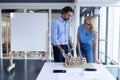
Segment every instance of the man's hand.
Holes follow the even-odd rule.
[[[69,46],[72,51],[73,47],[71,43],[69,43]]]
[[[66,57],[64,50],[59,46],[61,45],[57,45],[57,46],[59,49],[61,53],[64,58]]]
[[[61,52],[63,57],[65,58],[66,56],[64,50],[62,48]]]

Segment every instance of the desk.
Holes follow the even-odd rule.
[[[97,71],[83,71],[83,68],[65,68],[63,64],[64,63],[45,63],[43,67],[36,80],[116,80],[108,70],[101,64],[91,63],[93,66],[93,67],[97,69]],[[66,70],[66,73],[53,73],[54,68],[55,69],[62,69]]]

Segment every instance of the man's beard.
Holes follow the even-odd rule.
[[[70,19],[68,18],[64,18],[64,21],[68,21]]]

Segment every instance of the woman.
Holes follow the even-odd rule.
[[[86,17],[86,18],[84,22],[84,24],[80,25],[78,28],[77,41],[78,55],[78,56],[82,56],[85,57],[88,63],[92,63],[97,62],[95,63],[100,63],[100,61],[98,59],[96,51],[97,51],[97,43],[98,35],[95,24],[95,20],[93,16],[90,16]]]

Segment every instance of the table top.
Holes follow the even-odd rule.
[[[97,69],[97,71],[84,71],[84,68],[68,68],[64,67],[64,63],[60,63],[50,62],[52,63],[46,62],[43,67],[36,80],[116,80],[113,76],[102,64],[90,63],[88,64],[90,64],[94,67],[91,67]],[[66,70],[66,73],[53,73],[53,70]]]

